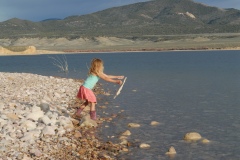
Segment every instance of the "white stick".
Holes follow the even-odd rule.
[[[115,96],[114,95],[114,99],[119,95],[122,89],[127,78],[126,76],[122,84],[118,90]]]

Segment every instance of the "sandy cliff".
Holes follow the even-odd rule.
[[[32,46],[28,46],[26,50],[18,52],[12,51],[2,47],[0,47],[0,54],[7,55],[5,54],[9,55],[12,55],[19,54],[17,55],[22,54],[36,54],[36,47]]]

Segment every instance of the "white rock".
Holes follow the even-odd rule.
[[[66,131],[62,126],[58,128],[57,129],[57,135],[61,136],[65,134],[66,132]]]
[[[4,125],[7,124],[8,121],[1,118],[0,117],[0,123],[2,127]]]
[[[45,115],[46,116],[44,116],[40,118],[45,125],[48,125],[52,123],[52,122],[49,117]]]
[[[44,95],[43,100],[47,102],[51,102],[52,101],[50,97],[48,95]]]
[[[8,120],[8,118],[4,113],[2,116],[1,114],[1,119]]]
[[[35,121],[38,121],[38,119],[44,116],[44,112],[40,110],[39,110],[37,111],[36,111],[32,113],[28,114],[26,118],[29,119],[31,119]],[[39,107],[38,106],[38,108],[39,108]]]
[[[47,135],[55,135],[55,129],[51,126],[47,126],[42,130],[42,134]]]
[[[24,155],[22,160],[33,160],[33,159],[29,157],[25,154]]]
[[[28,142],[34,139],[33,135],[26,135],[28,136],[24,136],[21,138],[21,142],[22,141]]]
[[[61,94],[60,94],[56,92],[54,94],[55,98],[61,98]]]
[[[35,122],[30,121],[32,120],[28,120],[24,122],[20,125],[23,127],[26,127],[27,130],[32,130],[36,128],[37,127]]]
[[[41,108],[35,105],[31,108],[32,112],[34,112],[41,111]]]

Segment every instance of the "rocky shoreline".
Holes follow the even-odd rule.
[[[76,109],[76,104],[77,102],[75,97],[79,87],[81,85],[81,81],[70,79],[43,76],[34,74],[22,73],[8,73],[0,72],[0,125],[1,129],[0,134],[0,159],[4,160],[11,159],[23,160],[42,159],[93,159],[116,159],[116,157],[119,153],[128,151],[127,147],[127,143],[115,144],[111,142],[103,142],[96,136],[97,130],[97,126],[105,121],[114,118],[112,117],[101,118],[96,122],[91,120],[87,111],[83,114],[81,119],[77,119],[73,116]],[[94,92],[104,92],[98,86]]]
[[[0,160],[7,160],[11,159],[22,160],[49,159],[53,160],[66,159],[77,160],[81,159],[92,160],[112,160],[119,159],[123,153],[128,153],[132,144],[129,142],[130,130],[123,131],[118,138],[120,142],[114,143],[110,141],[106,142],[102,141],[98,136],[98,128],[104,126],[104,122],[111,122],[116,116],[124,111],[122,110],[115,114],[103,116],[96,121],[91,120],[89,114],[89,107],[86,107],[80,118],[73,116],[76,110],[76,106],[80,103],[75,97],[83,80],[80,80],[52,77],[26,73],[10,73],[0,72],[0,125],[1,129],[0,134]],[[182,138],[186,141],[195,143],[197,141],[205,144],[210,142],[208,139],[204,138],[198,133],[194,132],[189,132]],[[94,90],[95,94],[99,94],[110,95],[102,89],[99,83]],[[177,152],[172,145],[165,154],[173,158]],[[152,146],[141,141],[137,147],[141,149],[148,149]],[[135,123],[130,123],[126,126],[130,128],[138,128],[142,125]],[[105,106],[97,106],[98,113],[107,106]],[[161,124],[156,121],[152,121],[150,125],[155,126]]]

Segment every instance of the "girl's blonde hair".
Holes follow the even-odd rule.
[[[98,76],[99,74],[103,72],[103,61],[100,59],[94,58],[91,62],[91,66],[89,70],[89,73],[87,74],[94,74]]]

